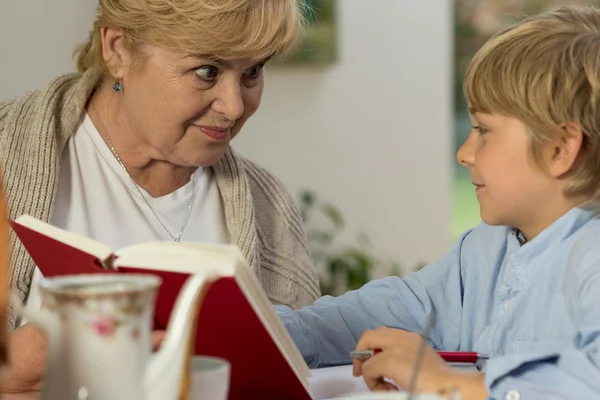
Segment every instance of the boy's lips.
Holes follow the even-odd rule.
[[[477,193],[485,188],[485,185],[476,183],[474,182],[471,183],[476,187],[476,193]]]

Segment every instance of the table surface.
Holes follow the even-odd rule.
[[[352,373],[352,365],[341,366],[310,370],[312,375],[308,380],[310,387],[310,394],[314,400],[330,400],[345,396],[356,394],[370,392],[362,377],[354,377]],[[466,371],[477,371],[477,367],[473,364],[467,363],[450,363],[454,369]]]
[[[311,371],[313,376],[309,380],[311,388],[311,394],[315,400],[333,399],[339,396],[364,392],[369,391],[361,378],[352,377],[352,365],[346,366],[334,367]],[[18,394],[8,394],[0,395],[0,400],[39,400],[41,392],[33,392]],[[458,369],[477,370],[472,364],[453,364],[453,367]]]
[[[24,393],[18,394],[6,394],[0,395],[0,399],[5,400],[39,400],[41,396],[40,397],[41,392],[37,391],[35,392]]]

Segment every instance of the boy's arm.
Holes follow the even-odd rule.
[[[515,398],[538,400],[553,399],[574,399],[583,400],[600,398],[600,250],[591,248],[580,256],[570,259],[569,264],[573,268],[566,268],[564,290],[570,313],[577,330],[570,348],[560,352],[551,352],[536,355],[526,354],[495,358],[487,361],[486,384],[493,398],[504,399],[510,394]]]
[[[279,306],[274,307],[292,337],[308,365],[312,368],[350,363],[348,353],[355,348],[357,341],[365,330],[377,328],[383,326],[402,329],[415,332],[422,332],[431,313],[435,311],[437,319],[431,335],[432,346],[447,349],[457,349],[461,335],[462,306],[461,255],[462,247],[471,230],[463,235],[456,246],[445,256],[417,272],[408,275],[404,278],[390,277],[372,281],[360,289],[335,298],[327,296],[320,299],[313,305],[297,310]]]

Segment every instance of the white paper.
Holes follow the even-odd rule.
[[[365,393],[369,391],[362,377],[354,377],[352,373],[352,365],[345,365],[343,366],[331,367],[311,370],[312,376],[308,379],[310,387],[310,394],[314,400],[329,400],[344,396],[351,394]],[[478,371],[477,367],[473,364],[467,363],[449,363],[453,368],[464,371]]]
[[[369,390],[362,377],[354,377],[352,373],[352,365],[346,365],[342,366],[332,367],[311,370],[312,375],[309,379],[311,397],[315,400],[326,400],[350,394],[357,393],[368,392]]]

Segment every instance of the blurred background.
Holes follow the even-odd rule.
[[[276,174],[283,182],[302,208],[314,256],[322,277],[324,293],[336,294],[348,288],[355,288],[372,278],[415,270],[444,254],[461,233],[479,223],[478,207],[468,173],[460,169],[453,155],[471,130],[461,91],[463,73],[471,57],[491,34],[524,16],[563,4],[598,5],[600,1],[512,0],[304,0],[312,9],[302,47],[285,59],[276,60],[267,67],[265,91],[261,107],[232,144],[236,150]],[[0,0],[0,102],[45,85],[56,76],[74,70],[72,53],[76,45],[85,40],[92,23],[96,0]]]

